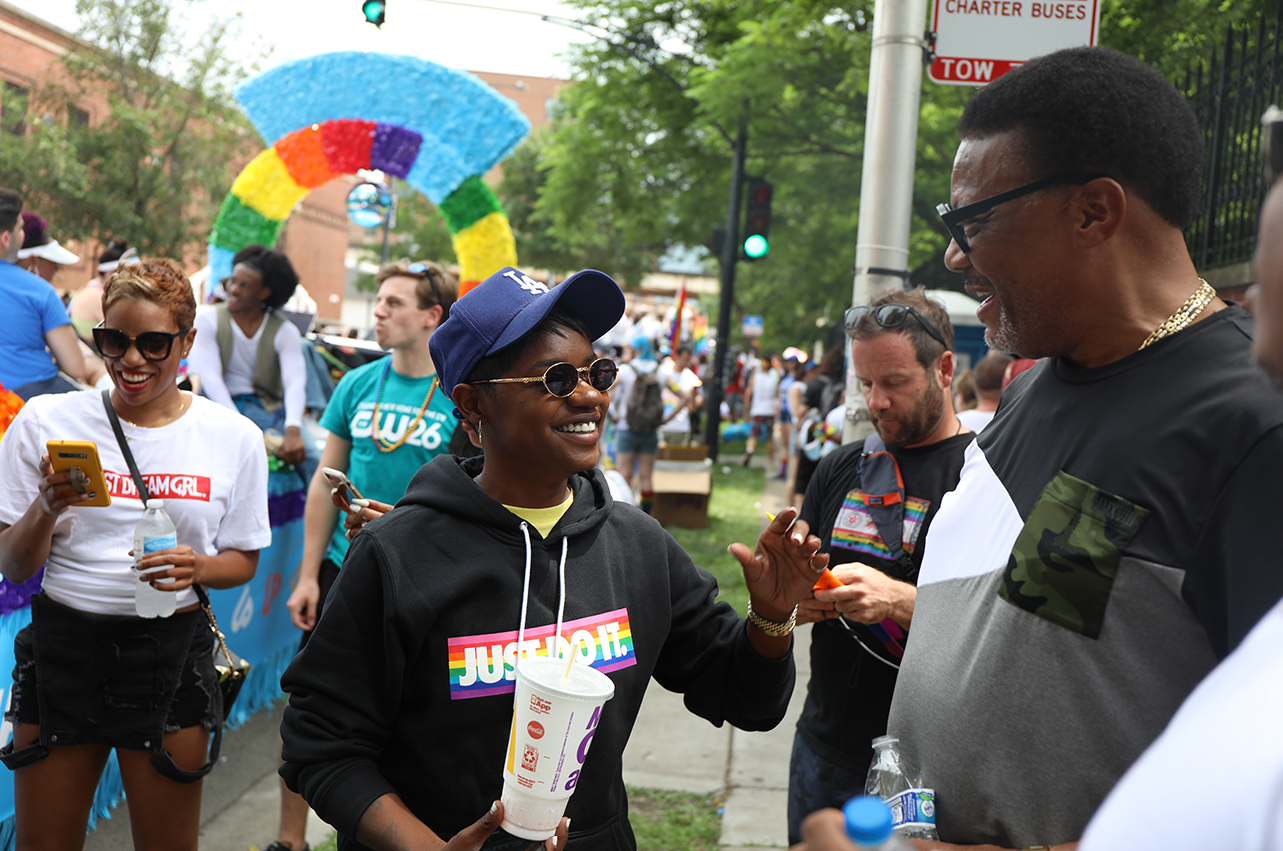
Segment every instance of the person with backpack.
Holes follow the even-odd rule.
[[[657,361],[654,357],[650,340],[644,336],[636,336],[627,347],[633,357],[620,365],[615,389],[611,394],[610,416],[617,426],[614,448],[617,466],[629,484],[640,496],[639,507],[650,514],[654,498],[652,475],[658,448],[658,430],[663,420],[664,408]]]
[[[865,397],[875,432],[863,441],[840,446],[818,462],[796,525],[802,534],[815,533],[842,588],[815,591],[815,599],[802,604],[798,620],[813,623],[810,653],[811,679],[795,737],[790,767],[788,822],[790,845],[801,841],[801,820],[818,809],[837,806],[863,791],[874,738],[885,733],[900,658],[911,622],[926,531],[943,497],[959,480],[965,451],[973,438],[954,413],[951,391],[954,368],[953,333],[945,308],[918,291],[885,293],[868,306],[852,307],[845,316],[853,367]]]

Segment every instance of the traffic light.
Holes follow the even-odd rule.
[[[385,21],[385,12],[386,2],[383,0],[365,0],[362,4],[362,12],[366,21],[380,28]]]
[[[759,259],[767,255],[769,251],[768,235],[771,219],[771,205],[773,194],[773,185],[762,178],[749,178],[747,185],[747,197],[744,236],[742,246],[745,258],[750,261]]]

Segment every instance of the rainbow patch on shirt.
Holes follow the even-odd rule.
[[[599,671],[606,672],[636,665],[629,618],[626,607],[616,610],[563,623],[560,644],[555,641],[555,624],[526,629],[522,650],[523,655],[558,656],[557,648],[578,654],[577,664],[586,663]],[[447,640],[451,700],[475,698],[514,692],[518,631],[513,631],[457,637]]]
[[[882,559],[892,559],[889,547],[884,543],[868,510],[862,490],[853,489],[845,497],[832,531],[830,547],[857,551]],[[930,506],[930,501],[906,496],[904,507],[904,519],[902,537],[902,546],[906,554],[912,554],[926,514]]]

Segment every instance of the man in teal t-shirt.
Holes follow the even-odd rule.
[[[374,279],[379,288],[374,312],[376,341],[392,354],[345,374],[327,404],[320,425],[329,432],[319,465],[343,471],[366,499],[395,505],[419,467],[446,451],[456,426],[450,394],[439,389],[428,345],[433,332],[447,318],[458,293],[458,280],[436,263],[397,263],[382,266]],[[304,518],[304,547],[295,587],[287,603],[294,624],[304,631],[299,649],[307,642],[349,547],[340,513],[330,499],[331,485],[318,469],[309,485]],[[278,837],[264,851],[306,851],[307,802],[281,784],[282,805]]]

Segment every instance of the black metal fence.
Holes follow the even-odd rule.
[[[1277,46],[1283,20],[1283,3],[1269,27],[1264,14],[1257,27],[1228,31],[1222,51],[1188,76],[1183,87],[1204,131],[1208,157],[1205,178],[1204,209],[1185,234],[1196,268],[1205,271],[1250,261],[1255,245],[1260,206],[1265,194],[1261,116],[1270,104],[1278,103],[1283,82],[1283,55]]]

